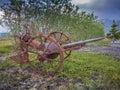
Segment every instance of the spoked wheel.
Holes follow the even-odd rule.
[[[61,32],[53,32],[48,35],[56,39],[56,41],[60,43],[61,47],[62,46],[66,44],[71,43],[71,41],[70,37],[65,34]],[[70,55],[71,53],[71,50],[67,50],[69,51],[64,51],[64,56],[66,60]]]
[[[52,37],[47,36],[42,34],[42,35],[36,37],[32,40],[35,41],[40,42],[40,44],[38,48],[34,48],[28,45],[27,49],[27,53],[28,61],[27,61],[33,69],[37,72],[41,74],[50,74],[54,75],[57,72],[62,68],[62,64],[64,60],[64,56],[63,51],[59,43]]]

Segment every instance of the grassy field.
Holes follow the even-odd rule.
[[[13,44],[12,40],[8,39],[0,39],[0,53],[9,53]]]
[[[63,71],[56,74],[57,77],[63,78],[67,78],[73,82],[73,83],[78,82],[79,82],[84,86],[82,87],[87,87],[91,90],[97,90],[95,89],[104,90],[119,90],[120,86],[120,62],[115,59],[114,58],[99,54],[93,53],[86,53],[80,52],[82,53],[75,52],[74,51],[70,57],[69,57],[67,61],[64,62],[63,67]],[[5,41],[0,40],[0,54],[7,53],[9,53],[11,49],[12,45],[12,44],[11,40],[3,40]],[[0,60],[0,69],[10,68],[11,67],[15,67],[19,65],[14,62],[15,61],[10,60],[8,56],[6,54],[6,60]],[[105,43],[105,41],[101,41],[103,42],[99,42],[99,45]],[[107,44],[109,42],[108,40]],[[107,45],[106,43],[105,45]]]
[[[85,83],[83,84],[90,86],[88,87],[96,88],[100,87],[105,88],[108,90],[108,89],[113,88],[113,89],[115,88],[119,88],[120,84],[120,62],[119,62],[113,58],[106,56],[98,54],[92,53],[78,53],[74,52],[68,60],[68,61],[65,62],[63,66],[63,72],[60,73],[60,76],[65,77],[72,78],[70,79],[76,80],[76,78],[79,78],[81,82]]]

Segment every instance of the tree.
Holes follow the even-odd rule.
[[[5,3],[1,6],[1,10],[3,10],[5,14],[4,17],[4,22],[6,22],[9,27],[14,31],[14,30],[18,30],[17,31],[21,29],[22,24],[28,23],[27,24],[30,22],[39,23],[43,25],[38,25],[39,27],[41,26],[47,28],[50,23],[49,23],[51,18],[58,19],[57,15],[64,14],[69,14],[76,11],[76,9],[72,9],[75,7],[70,3],[69,4],[69,0],[7,0],[8,2],[9,3]]]
[[[103,27],[101,23],[101,22],[96,21],[97,17],[93,15],[95,14],[93,13],[80,12],[82,13],[78,13],[79,7],[71,4],[70,0],[8,0],[9,2],[9,3],[2,5],[1,8],[5,13],[3,20],[4,18],[4,20],[11,29],[12,32],[22,32],[24,31],[23,27],[26,23],[26,26],[35,32],[41,30],[47,33],[54,30],[66,32],[71,34],[74,35],[74,39],[76,40],[85,39],[96,37],[103,36]]]
[[[114,43],[115,40],[120,38],[120,32],[117,28],[118,26],[115,21],[116,20],[113,20],[113,24],[111,25],[111,29],[109,33],[108,32],[107,36],[112,35],[113,35],[112,39]]]

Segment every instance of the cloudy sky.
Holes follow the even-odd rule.
[[[99,19],[109,19],[114,20],[112,19],[118,20],[119,19],[120,21],[120,0],[72,0],[72,3],[79,6],[80,8],[80,10],[90,12],[94,12],[95,14],[95,15],[99,16]]]

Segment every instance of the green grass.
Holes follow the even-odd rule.
[[[76,78],[80,79],[81,81],[84,85],[88,85],[90,87],[94,87],[98,88],[100,87],[109,89],[107,88],[120,88],[120,62],[110,57],[98,54],[92,53],[76,53],[74,52],[69,59],[65,62],[64,61],[63,68],[63,72],[58,73],[57,75],[61,77],[66,77],[72,79],[73,81],[77,79]]]
[[[63,71],[56,74],[57,77],[64,78],[68,78],[73,82],[77,82],[79,80],[85,87],[89,87],[92,90],[100,89],[103,90],[118,90],[120,87],[120,61],[118,61],[115,59],[111,57],[105,56],[100,54],[90,53],[81,53],[73,52],[71,56],[68,59],[68,60],[63,63]],[[5,60],[0,60],[0,69],[14,67],[19,66],[14,61],[8,58]],[[6,53],[10,52],[12,45],[12,44],[11,40],[2,41],[2,43],[0,45],[0,53]],[[101,46],[101,45],[105,46],[108,45],[110,41],[108,40],[102,40],[102,41],[92,43],[90,44]],[[7,55],[6,57],[8,57]]]
[[[13,67],[19,66],[19,64],[18,64],[13,60],[12,60],[8,57],[7,56],[6,60],[0,60],[0,69],[3,69]]]
[[[80,81],[82,84],[85,89],[86,87],[90,89],[91,90],[101,89],[102,90],[118,90],[120,87],[120,62],[113,58],[106,56],[98,54],[92,53],[81,53],[73,52],[71,56],[68,59],[68,60],[63,63],[63,71],[56,74],[57,77],[64,78],[68,78],[74,83],[78,81]],[[14,67],[19,66],[14,61],[8,58],[6,61],[0,61],[0,69]]]
[[[0,53],[9,53],[11,49],[12,45],[12,41],[7,39],[8,40],[4,39],[0,39]]]

